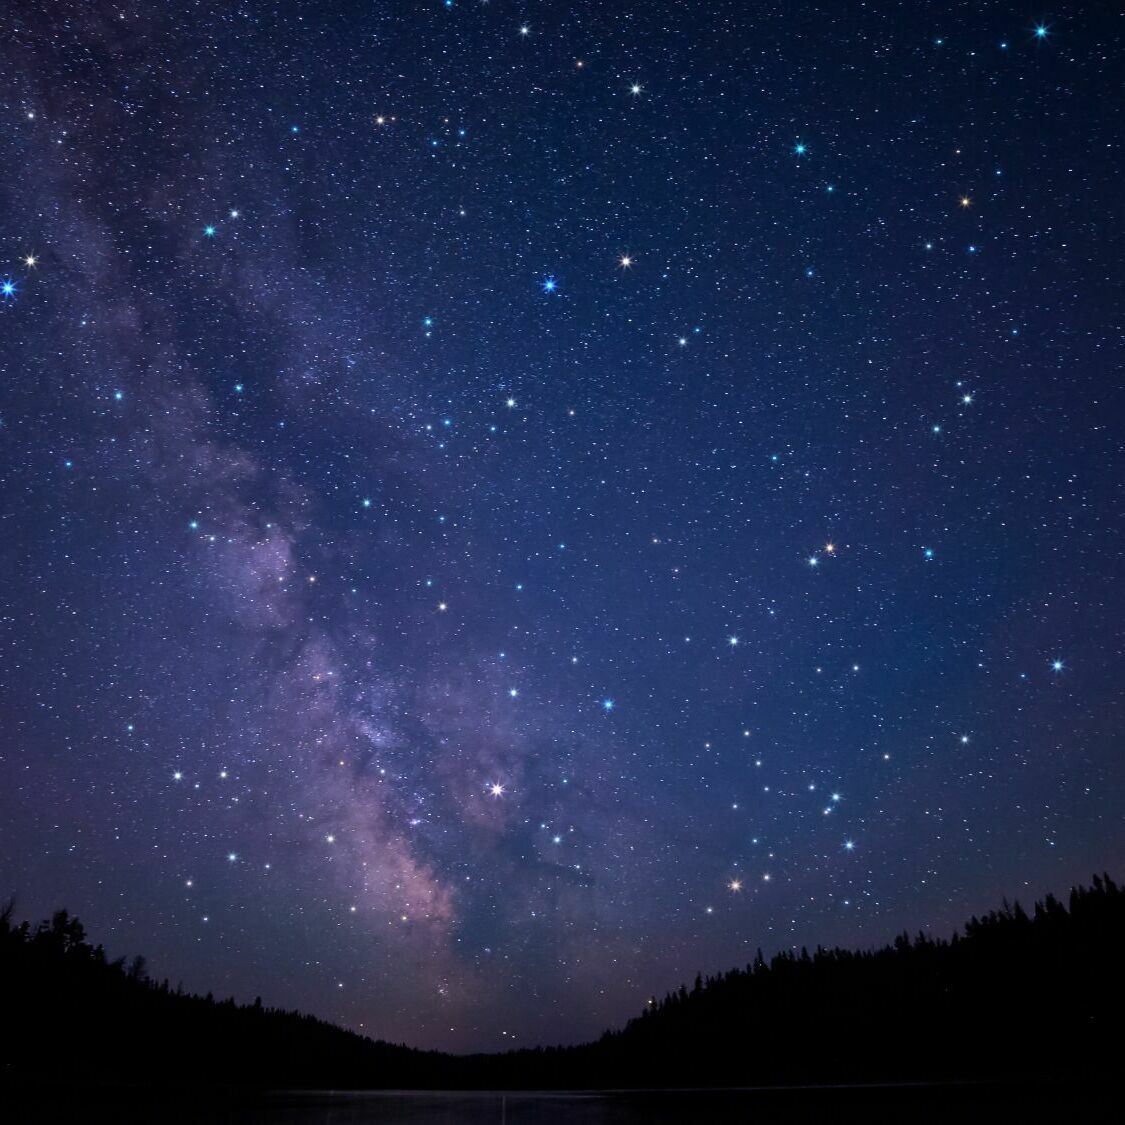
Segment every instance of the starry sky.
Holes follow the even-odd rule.
[[[456,1050],[578,1040],[638,1013],[649,995],[790,945],[882,943],[904,927],[946,933],[972,913],[1121,867],[1125,842],[1121,364],[1120,13],[1100,4],[624,2],[16,3],[0,15],[0,892],[17,894],[21,918],[68,906],[112,954],[142,952],[173,985],[306,1010],[379,1037]]]

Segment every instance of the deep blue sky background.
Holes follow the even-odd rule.
[[[273,5],[14,4],[0,18],[0,275],[0,887],[31,917],[65,904],[112,953],[145,952],[158,978],[311,1012],[422,1047],[492,1048],[587,1037],[638,1012],[648,995],[788,945],[883,942],[905,927],[945,933],[973,912],[1120,868],[1125,840],[1122,738],[1121,15],[1109,5],[936,3],[285,3]]]

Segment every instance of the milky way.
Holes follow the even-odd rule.
[[[112,953],[145,952],[158,979],[312,1012],[380,1037],[461,1050],[579,1039],[638,1013],[650,995],[782,947],[884,941],[905,927],[943,932],[1003,896],[1029,898],[1119,864],[1123,852],[1120,244],[1119,17],[1092,4],[1043,11],[972,4],[301,4],[15,4],[1,16],[0,173],[0,889],[29,917],[66,905]]]

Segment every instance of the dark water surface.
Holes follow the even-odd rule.
[[[24,1091],[6,1099],[0,1110],[6,1121],[79,1124],[112,1122],[116,1125],[274,1125],[569,1125],[670,1125],[674,1123],[776,1125],[803,1123],[936,1123],[1042,1121],[1077,1123],[1119,1119],[1121,1101],[1104,1088],[1081,1085],[1025,1085],[977,1085],[850,1087],[717,1091],[543,1092],[308,1092],[247,1095],[191,1092],[120,1095],[103,1091]]]

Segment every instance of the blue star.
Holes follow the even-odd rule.
[[[1065,663],[1060,659],[1055,659],[1051,664],[1052,670],[1057,673],[1065,669]]]
[[[794,154],[798,156],[802,156],[806,154],[807,150],[807,146],[802,142],[797,142],[794,146]]]
[[[1046,39],[1048,35],[1048,30],[1047,26],[1043,24],[1035,25],[1034,32],[1035,38],[1041,41]]]
[[[214,225],[206,225],[203,232],[205,237],[212,238],[216,235],[216,229]]]
[[[552,276],[547,276],[541,283],[541,287],[544,293],[549,295],[557,292],[558,285],[556,279]]]
[[[607,713],[615,709],[615,701],[608,698],[603,700],[602,701],[602,707]]]
[[[18,288],[16,282],[11,277],[4,277],[0,282],[0,298],[5,302],[9,302],[14,301]]]

